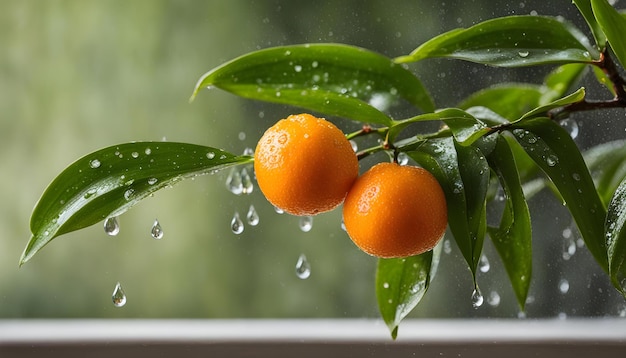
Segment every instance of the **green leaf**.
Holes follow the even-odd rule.
[[[417,122],[438,120],[443,122],[449,127],[457,141],[463,145],[470,145],[487,133],[489,129],[485,123],[475,118],[470,114],[462,110],[454,108],[446,108],[433,113],[428,113],[420,115],[401,121],[397,121],[390,130],[388,137],[392,141],[400,132],[408,126]]]
[[[573,93],[569,95],[546,104],[538,107],[528,112],[521,117],[521,120],[536,117],[543,117],[551,110],[563,107],[570,104],[583,101],[585,97],[585,88],[581,88]]]
[[[618,187],[609,205],[607,215],[605,226],[607,245],[607,251],[609,266],[609,275],[614,286],[626,297],[626,202],[626,179]]]
[[[567,64],[558,67],[547,75],[544,81],[545,87],[544,92],[539,103],[542,105],[552,102],[564,96],[573,91],[585,74],[588,67],[586,64],[575,63],[573,64]]]
[[[412,158],[436,177],[445,193],[448,210],[448,221],[450,229],[471,271],[474,279],[482,248],[485,229],[485,206],[489,177],[489,168],[485,158],[478,149],[472,146],[465,147],[454,143],[454,139],[449,137],[435,140],[428,140],[416,150],[406,153]]]
[[[608,265],[604,235],[604,225],[606,210],[598,194],[589,171],[577,146],[568,133],[559,125],[547,118],[533,118],[535,119],[520,121],[514,125],[513,133],[526,152],[550,179],[555,186],[574,219],[587,247],[601,267],[608,272]]]
[[[526,84],[501,84],[481,90],[473,94],[457,106],[466,110],[472,107],[485,107],[510,121],[516,120],[529,111],[539,106],[541,96],[543,92],[541,86]]]
[[[626,176],[626,140],[618,140],[601,144],[591,148],[584,153],[584,158],[595,182],[599,194],[604,204],[608,205],[615,191],[622,181]]]
[[[418,304],[426,292],[435,273],[439,260],[441,244],[433,250],[413,257],[390,259],[379,259],[376,274],[376,295],[381,315],[390,330],[393,339],[397,338],[398,327],[400,323]]]
[[[196,96],[200,89],[207,87],[216,87],[246,98],[292,105],[319,112],[353,119],[359,121],[390,125],[392,120],[381,111],[400,97],[426,112],[432,112],[435,107],[428,93],[420,81],[407,69],[384,56],[361,48],[338,44],[305,44],[270,48],[246,54],[209,71],[200,78],[195,87],[192,98]]]
[[[614,7],[609,4],[607,0],[591,0],[591,4],[596,20],[603,31],[611,47],[622,66],[626,66],[626,40],[623,35],[626,34],[626,20]]]
[[[253,159],[248,156],[237,156],[215,148],[184,143],[166,142],[138,142],[110,146],[87,155],[72,164],[56,177],[44,192],[32,213],[30,225],[32,235],[20,260],[20,266],[29,260],[50,241],[60,235],[87,227],[110,217],[119,215],[159,189],[169,187],[185,178],[209,173],[230,166],[249,162]]]
[[[580,62],[587,63],[592,62],[592,56],[597,57],[597,52],[588,46],[588,41],[582,33],[566,22],[551,17],[535,16],[510,16],[490,20],[483,22],[466,29],[456,29],[438,36],[426,42],[413,51],[410,55],[397,58],[396,62],[400,63],[413,62],[429,58],[443,57],[460,59],[490,65],[508,67],[526,66],[543,64]]]
[[[490,227],[488,231],[505,267],[520,306],[523,310],[524,308],[530,285],[532,272],[532,235],[530,214],[522,188],[514,156],[508,143],[504,136],[498,136],[496,147],[488,157],[489,163],[497,174],[505,194],[505,206],[499,228]]]
[[[596,20],[595,16],[594,16],[590,0],[573,0],[573,2],[578,8],[581,13],[588,24],[591,30],[597,45],[601,48],[605,46],[606,41],[606,37],[600,26]]]

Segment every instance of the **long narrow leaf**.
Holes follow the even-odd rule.
[[[609,272],[611,280],[615,287],[626,297],[626,180],[623,180],[617,189],[609,205],[605,227],[607,243],[607,251],[609,263]]]
[[[250,162],[252,158],[248,156],[237,156],[215,148],[191,144],[170,142],[135,142],[108,147],[87,155],[73,163],[54,179],[43,194],[32,213],[30,225],[32,236],[20,260],[20,266],[29,260],[48,243],[57,236],[92,225],[108,217],[119,215],[159,189],[169,187],[187,177],[205,174],[233,165]]]
[[[626,40],[623,35],[626,33],[626,19],[606,0],[591,0],[591,4],[596,20],[603,31],[612,49],[620,62],[622,66],[626,66]]]
[[[389,328],[393,339],[397,338],[398,327],[400,323],[418,304],[426,292],[437,268],[441,249],[439,244],[434,250],[412,257],[392,259],[379,259],[376,274],[376,294],[380,312],[383,319]]]
[[[466,147],[455,145],[453,137],[436,140],[430,140],[422,145],[415,151],[408,152],[409,156],[433,174],[441,184],[445,194],[448,208],[448,220],[450,229],[471,271],[474,279],[484,239],[484,206],[488,181],[483,180],[489,175],[489,168],[484,157],[476,156],[471,152],[473,147]],[[461,169],[460,157],[468,160]],[[461,156],[456,150],[461,150]]]
[[[383,112],[388,104],[402,98],[426,112],[432,112],[435,107],[428,93],[420,81],[408,70],[384,56],[361,48],[338,44],[305,44],[270,48],[246,54],[207,72],[197,82],[192,98],[203,88],[216,87],[247,98],[292,105],[328,114],[341,116],[359,121],[390,125],[391,119]]]
[[[593,57],[597,57],[597,51],[589,46],[588,42],[582,33],[567,23],[551,17],[537,16],[510,16],[489,20],[465,29],[456,29],[438,36],[421,45],[410,54],[396,59],[400,63],[413,62],[429,58],[444,57],[460,59],[495,66],[512,67],[556,63],[591,62]]]
[[[606,215],[606,210],[600,198],[588,169],[578,148],[567,132],[559,125],[547,118],[536,118],[532,119],[519,121],[515,126],[513,133],[526,152],[552,181],[568,208],[576,223],[587,247],[601,267],[608,272],[608,264],[604,234],[604,223]]]
[[[505,267],[517,298],[519,307],[524,308],[530,285],[532,270],[532,238],[530,214],[523,191],[513,153],[504,136],[499,136],[495,149],[488,157],[489,163],[497,174],[505,194],[505,206],[499,227],[495,228],[489,228],[489,233]]]

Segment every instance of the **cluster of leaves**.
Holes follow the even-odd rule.
[[[203,88],[215,87],[246,98],[291,105],[331,116],[348,118],[364,123],[364,129],[348,136],[381,135],[381,144],[358,153],[362,157],[378,151],[386,151],[396,156],[404,153],[434,174],[444,188],[449,210],[449,227],[475,280],[484,240],[489,235],[502,259],[520,307],[524,308],[532,275],[531,226],[527,200],[538,187],[549,186],[571,212],[588,249],[619,291],[626,295],[626,187],[624,167],[626,152],[623,142],[605,143],[583,154],[558,121],[574,111],[626,106],[623,81],[619,75],[613,57],[622,65],[626,64],[626,19],[605,0],[574,0],[589,25],[594,43],[563,19],[543,16],[511,16],[489,20],[468,28],[449,31],[426,42],[406,56],[391,58],[360,48],[339,44],[309,44],[269,48],[244,55],[207,72],[197,83],[192,98]],[[117,145],[94,152],[73,163],[49,185],[32,214],[31,225],[32,236],[20,260],[22,265],[56,236],[94,224],[121,213],[158,189],[169,186],[184,178],[250,162],[251,156],[237,156],[211,147],[169,142],[143,142]],[[430,58],[453,58],[492,66],[509,67],[552,65],[556,67],[541,84],[517,83],[501,84],[481,90],[452,108],[437,108],[426,87],[405,64],[426,60]],[[439,249],[418,256],[399,259],[379,259],[376,281],[376,292],[382,316],[395,338],[400,321],[416,306],[427,290],[439,260]],[[610,100],[593,102],[586,99],[584,88],[576,89],[576,85],[588,70],[616,96]],[[486,204],[499,186],[505,194],[505,207],[498,226],[487,226]],[[392,119],[378,103],[401,99],[413,106],[417,115],[407,119]],[[411,124],[424,121],[441,121],[444,125],[435,133],[407,133]]]

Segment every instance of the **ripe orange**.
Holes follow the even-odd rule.
[[[358,161],[355,153],[342,131],[330,122],[307,114],[298,114],[281,120],[267,130],[257,144],[254,156],[254,168],[258,184],[265,197],[275,206],[293,215],[305,216],[330,211],[342,203],[348,191],[358,176]]]
[[[433,249],[443,236],[447,226],[447,207],[443,190],[434,176],[424,169],[411,166],[403,166],[393,163],[381,163],[374,166],[360,177],[354,184],[347,196],[343,208],[344,225],[349,236],[356,245],[368,254],[385,258],[405,257],[420,254]]]

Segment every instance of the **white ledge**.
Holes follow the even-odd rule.
[[[407,320],[401,324],[397,341],[392,341],[386,326],[379,320],[353,319],[257,320],[195,320],[191,319],[125,320],[112,319],[108,320],[0,320],[0,357],[33,357],[52,353],[65,357],[81,356],[96,351],[103,355],[137,357],[174,354],[182,349],[186,352],[185,356],[274,357],[328,357],[373,355],[394,357],[435,354],[439,356],[482,357],[586,357],[592,355],[600,357],[626,357],[626,319],[612,318],[541,320],[431,320]]]

